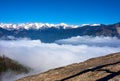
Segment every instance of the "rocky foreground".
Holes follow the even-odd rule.
[[[74,64],[67,66],[54,69],[48,71],[40,74],[30,76],[22,78],[18,80],[15,81],[120,81],[120,53],[113,53],[115,54],[110,54],[106,56],[99,57],[90,59],[84,62]]]

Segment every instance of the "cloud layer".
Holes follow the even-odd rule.
[[[58,67],[63,66],[74,63],[78,63],[88,59],[91,58],[100,56],[105,55],[111,53],[120,52],[120,43],[119,39],[115,38],[105,37],[94,37],[96,38],[88,37],[81,37],[77,36],[79,37],[73,37],[73,38],[56,41],[56,43],[43,43],[39,40],[30,40],[26,39],[16,40],[7,41],[3,40],[0,40],[0,54],[4,54],[9,57],[16,60],[22,64],[23,64],[32,68],[33,68],[33,70],[30,74],[38,73],[46,71],[50,69],[52,69]],[[13,78],[16,79],[19,77],[17,76]],[[56,44],[59,43],[63,45]],[[14,79],[10,80],[12,81]],[[19,76],[21,76],[20,74]]]
[[[100,36],[102,37],[96,36],[97,37],[83,36],[76,36],[78,37],[73,37],[66,39],[59,40],[55,41],[56,43],[61,44],[65,44],[78,45],[82,45],[85,44],[83,45],[96,46],[103,46],[116,47],[120,47],[120,40],[116,37],[104,37]]]

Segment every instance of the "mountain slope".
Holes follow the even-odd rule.
[[[86,35],[91,36],[108,36],[112,37],[115,36],[119,38],[120,38],[120,23],[115,23],[117,24],[107,25],[86,25],[81,27],[77,26],[79,27],[71,27],[67,26],[67,28],[63,28],[66,26],[62,25],[57,26],[59,27],[54,26],[54,25],[49,27],[46,25],[45,25],[39,29],[35,29],[33,25],[33,28],[27,29],[23,28],[15,29],[17,28],[13,29],[8,29],[1,27],[0,30],[0,38],[3,39],[11,39],[7,36],[13,36],[17,38],[24,38],[22,37],[33,39],[39,39],[43,42],[47,42],[50,43],[55,41],[56,40],[64,39],[69,38],[75,36],[82,36]]]
[[[5,56],[0,56],[0,76],[3,72],[12,71],[18,73],[25,73],[29,72],[29,69],[26,67],[11,59]]]
[[[47,72],[35,75],[22,78],[18,80],[15,81],[119,81],[120,79],[120,53],[113,53],[115,54],[110,54],[106,56],[99,57],[90,59],[84,62],[78,63],[79,64],[74,64],[67,66],[54,69],[47,71]]]

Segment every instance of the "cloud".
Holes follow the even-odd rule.
[[[111,38],[107,37],[108,38],[102,37],[97,37],[93,38],[89,37],[73,37],[73,38],[62,40],[56,41],[57,43],[43,43],[39,40],[31,40],[27,39],[15,40],[6,41],[4,40],[0,40],[0,54],[4,54],[9,57],[25,65],[31,67],[29,68],[33,68],[33,70],[30,74],[38,73],[46,71],[50,69],[52,69],[58,67],[63,66],[74,63],[78,63],[86,60],[90,58],[101,56],[111,53],[120,52],[119,39],[115,38]],[[14,80],[15,79],[19,78],[24,75],[17,75],[19,76],[14,76]],[[59,41],[62,45],[57,44]],[[113,45],[115,44],[116,46]],[[11,81],[13,81],[12,79]]]
[[[92,46],[105,46],[116,47],[120,47],[120,40],[116,37],[104,37],[100,36],[102,37],[96,36],[97,37],[83,36],[76,36],[78,37],[73,37],[66,39],[65,39],[54,41],[58,44],[66,44],[79,45],[83,45],[81,44]]]
[[[0,81],[16,81],[14,80],[21,78],[19,77],[23,77],[27,74],[16,74],[15,72],[9,71],[7,72],[5,72],[1,74]]]

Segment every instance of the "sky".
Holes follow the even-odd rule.
[[[21,23],[34,22],[51,23],[59,23],[76,24],[90,24],[97,23],[106,24],[110,24],[120,22],[120,0],[0,0],[0,22],[5,23]]]

